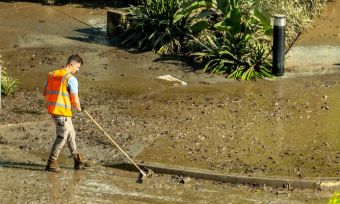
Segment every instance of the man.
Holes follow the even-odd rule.
[[[83,63],[82,59],[79,55],[73,54],[68,58],[66,66],[58,70],[48,73],[48,79],[45,88],[44,93],[46,100],[46,105],[48,112],[52,117],[56,125],[56,136],[45,170],[53,172],[57,172],[61,171],[57,168],[56,161],[63,146],[67,143],[70,150],[73,156],[74,162],[74,169],[79,170],[84,161],[81,154],[78,152],[75,139],[76,134],[71,120],[72,114],[72,107],[79,111],[82,111],[80,104],[78,93],[78,81],[73,75],[79,71],[80,67]]]

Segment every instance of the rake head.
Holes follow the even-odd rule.
[[[136,183],[141,183],[139,184],[143,183],[144,180],[152,176],[153,175],[153,171],[149,169],[143,169],[142,171],[141,169],[137,178]]]

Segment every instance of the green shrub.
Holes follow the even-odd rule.
[[[204,71],[207,71],[219,74],[226,74],[228,77],[245,80],[267,77],[271,77],[271,65],[269,57],[270,51],[269,38],[272,34],[272,30],[270,23],[269,15],[261,9],[257,0],[219,0],[211,1],[207,5],[205,12],[209,9],[211,15],[205,15],[206,24],[213,23],[212,28],[207,28],[203,27],[202,29],[209,29],[215,34],[211,36],[207,36],[207,41],[196,40],[202,45],[202,51],[193,53],[197,61],[205,64]],[[213,16],[216,20],[211,20]]]
[[[311,18],[321,11],[327,0],[245,0],[163,0],[144,0],[141,6],[131,8],[131,16],[128,20],[129,26],[123,37],[122,45],[134,45],[143,50],[154,50],[158,53],[184,54],[194,56],[196,61],[202,64],[204,71],[220,74],[224,74],[228,77],[245,80],[267,77],[271,77],[271,66],[272,26],[269,19],[275,14],[285,14],[287,18],[287,46],[291,45],[302,30],[309,25]]]
[[[122,37],[123,39],[121,44],[129,46],[133,45],[137,45],[138,48],[142,50],[154,50],[158,53],[179,53],[185,40],[186,34],[191,32],[188,23],[190,17],[187,15],[183,16],[177,11],[191,1],[179,0],[144,0],[141,5],[130,9],[130,16],[128,19],[130,25]],[[178,15],[181,15],[180,21]]]
[[[13,94],[18,87],[17,82],[17,80],[9,76],[8,75],[5,68],[2,68],[1,81],[1,94],[2,96],[6,96],[12,94]]]

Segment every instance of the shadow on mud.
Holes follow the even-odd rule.
[[[61,6],[69,4],[77,4],[80,6],[78,7],[89,8],[93,8],[91,9],[100,8],[111,7],[120,8],[127,7],[131,5],[136,5],[137,1],[138,0],[115,0],[111,1],[103,0],[99,0],[95,1],[91,0],[55,0],[54,3],[55,1],[54,5]]]
[[[151,50],[141,50],[136,48],[132,46],[124,46],[120,44],[122,38],[118,37],[109,38],[106,36],[106,32],[101,31],[100,28],[83,28],[85,29],[80,29],[74,30],[84,35],[81,37],[75,37],[73,36],[69,37],[65,37],[68,39],[88,43],[106,46],[115,48],[123,50],[131,54],[142,54],[147,52],[151,52]],[[198,70],[202,69],[202,65],[196,62],[191,58],[186,56],[180,55],[165,54],[163,55],[158,55],[157,59],[153,60],[153,62],[165,63],[168,65],[173,65],[182,68],[183,71],[188,72],[194,72]]]
[[[115,0],[111,1],[103,0],[99,0],[95,1],[91,0],[54,0],[54,3],[45,3],[48,5],[58,6],[62,6],[70,4],[77,4],[79,8],[85,8],[96,9],[100,8],[103,9],[107,7],[121,8],[130,6],[131,5],[136,5],[136,1],[134,0],[125,0],[121,1]],[[44,5],[41,0],[23,0],[19,1],[15,1],[16,3],[19,2],[29,2],[42,4]],[[9,3],[13,3],[13,0],[2,0],[1,2]]]
[[[69,36],[64,38],[72,40],[88,43],[100,45],[117,48],[125,51],[132,54],[140,54],[152,51],[150,50],[144,50],[138,49],[133,46],[125,46],[121,44],[122,39],[124,39],[124,33],[116,37],[107,37],[105,29],[100,27],[90,27],[77,29],[75,31],[83,35],[81,37]],[[202,69],[202,65],[196,62],[190,57],[182,55],[168,54],[164,54],[160,55],[159,54],[157,59],[153,60],[153,62],[157,62],[169,64],[176,66],[181,67],[183,71],[188,72],[193,72]]]
[[[88,43],[105,46],[120,49],[132,54],[140,54],[145,53],[151,51],[149,50],[140,50],[132,46],[124,46],[120,44],[122,38],[118,37],[113,37],[109,38],[106,36],[106,32],[102,31],[102,28],[98,28],[92,27],[93,28],[78,29],[74,30],[76,31],[83,34],[83,37],[76,37],[72,36],[66,37],[65,38],[72,40]]]
[[[124,162],[120,162],[122,163],[109,164],[105,164],[104,167],[106,167],[122,170],[135,172],[139,172],[138,171],[135,167]],[[142,166],[141,167],[143,170],[146,169]]]
[[[26,162],[16,162],[3,160],[1,161],[0,162],[0,167],[3,168],[10,168],[23,169],[37,171],[44,171],[45,169],[45,165],[32,163],[30,162],[24,163]]]
[[[44,115],[45,113],[46,112],[42,112],[38,110],[20,109],[22,108],[15,108],[11,110],[14,112],[20,114],[24,114],[39,115]]]
[[[65,38],[72,40],[83,42],[90,43],[107,46],[110,46],[111,44],[110,40],[108,40],[106,36],[106,32],[102,31],[102,28],[98,27],[89,27],[91,28],[86,28],[76,29],[75,31],[82,34],[84,36],[80,37],[76,37],[72,36],[66,37]]]
[[[0,160],[0,168],[7,168],[22,169],[36,171],[45,171],[45,164],[38,164],[30,162],[16,162],[4,160]],[[60,166],[61,168],[66,169],[72,169],[74,168],[64,166]]]
[[[152,61],[155,62],[159,62],[163,63],[163,62],[167,64],[171,64],[175,66],[181,67],[184,71],[189,72],[197,71],[198,70],[202,69],[202,66],[194,61],[192,58],[185,56],[177,55],[173,55],[167,54],[169,55],[159,55],[159,58],[158,58]],[[183,66],[184,65],[186,66]]]

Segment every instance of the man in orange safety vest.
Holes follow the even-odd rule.
[[[74,162],[74,169],[78,170],[84,163],[82,156],[77,149],[75,138],[76,134],[72,122],[72,107],[79,111],[82,111],[78,94],[78,81],[73,75],[78,72],[83,62],[82,58],[78,54],[73,54],[68,58],[66,66],[60,69],[48,73],[48,77],[44,92],[46,100],[46,105],[48,113],[51,115],[56,125],[56,137],[45,169],[46,171],[59,172],[59,168],[57,168],[56,161],[63,146],[67,143],[70,150],[73,156]]]

